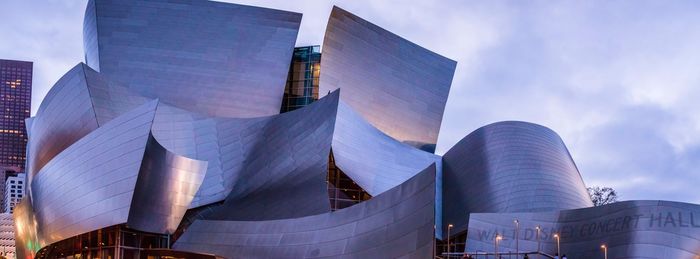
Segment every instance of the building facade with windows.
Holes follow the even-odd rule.
[[[12,176],[7,176],[5,181],[4,200],[3,207],[6,213],[13,213],[15,207],[21,200],[25,194],[25,187],[26,177],[25,173],[20,173]]]
[[[553,255],[560,245],[571,254],[592,255],[599,249],[597,242],[606,242],[613,257],[640,256],[653,248],[652,258],[694,258],[700,254],[700,228],[693,228],[699,205],[658,202],[621,203],[614,206],[592,208],[583,180],[562,139],[552,130],[532,123],[512,121],[494,123],[475,130],[442,156],[433,153],[456,63],[336,6],[331,10],[321,53],[314,47],[294,47],[301,20],[300,13],[209,1],[89,0],[85,13],[84,38],[86,63],[77,64],[55,83],[41,104],[36,115],[27,121],[29,134],[26,196],[14,209],[17,254],[19,258],[430,258],[460,258],[469,252],[495,258],[495,251]],[[614,233],[615,226],[631,225],[634,212],[656,223],[664,216],[663,230],[647,232],[645,228],[629,228]],[[520,250],[519,239],[532,238],[532,226],[547,227],[547,234],[560,233],[561,239],[542,238],[534,252],[531,240]],[[516,218],[523,228],[509,228]]]
[[[293,52],[292,61],[290,65],[289,73],[283,97],[281,112],[288,112],[308,105],[319,98],[320,59],[321,60],[320,46],[307,46],[303,47],[295,47]]]
[[[25,61],[6,60],[0,59],[0,166],[17,168],[16,171],[23,171],[25,164],[25,159],[27,138],[25,119],[30,118],[33,67],[33,63]]]
[[[13,217],[11,213],[0,213],[0,254],[6,258],[10,258],[12,259],[17,258],[15,254],[15,233]]]

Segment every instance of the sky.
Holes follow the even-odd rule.
[[[332,6],[337,5],[409,40],[458,62],[438,141],[437,153],[444,153],[467,134],[484,125],[503,120],[520,120],[544,125],[559,133],[569,149],[587,185],[614,187],[623,200],[658,199],[700,203],[700,192],[693,189],[700,185],[700,14],[700,3],[696,1],[469,1],[454,0],[432,1],[354,0],[323,1],[319,0],[241,0],[232,2],[304,13],[296,46],[322,45],[325,26]],[[0,58],[34,61],[33,115],[48,90],[63,74],[83,59],[82,28],[85,0],[0,0]]]

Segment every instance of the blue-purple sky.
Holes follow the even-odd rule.
[[[441,1],[358,0],[336,1],[303,0],[295,1],[263,0],[242,0],[238,3],[299,12],[304,14],[297,45],[321,45],[330,8],[335,4],[420,45],[459,62],[447,106],[438,145],[438,153],[443,153],[468,133],[483,125],[502,120],[523,120],[544,125],[558,132],[569,148],[587,184],[616,187],[623,199],[664,199],[700,203],[700,193],[693,188],[700,187],[700,25],[700,2],[694,1]],[[33,113],[54,82],[70,68],[82,60],[82,20],[86,0],[0,0],[0,58],[34,61]]]

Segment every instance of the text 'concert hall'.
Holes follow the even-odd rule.
[[[301,13],[202,0],[89,0],[83,22],[84,63],[76,64],[53,85],[33,117],[27,119],[27,195],[14,210],[17,258],[363,258],[552,258],[564,254],[569,258],[700,258],[700,205],[667,201],[627,201],[594,207],[576,165],[559,134],[543,126],[521,121],[496,122],[474,130],[441,156],[434,152],[457,62],[415,44],[341,8],[332,7],[322,43],[318,46],[295,47],[302,17]]]

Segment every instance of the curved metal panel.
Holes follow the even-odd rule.
[[[148,140],[132,200],[127,225],[132,228],[147,232],[172,234],[178,226],[200,186],[206,172],[207,162],[188,158],[173,153],[165,149],[151,136]]]
[[[30,137],[28,146],[29,164],[28,170],[30,179],[51,159],[66,148],[98,127],[108,122],[114,118],[135,108],[149,100],[134,94],[127,89],[108,80],[84,64],[80,63],[67,72],[51,89],[40,105],[37,114],[28,126]]]
[[[36,173],[55,156],[66,148],[98,127],[98,123],[93,109],[84,72],[85,68],[82,63],[77,65],[60,78],[47,94],[40,106],[35,117],[32,121],[31,126],[28,130],[30,136],[28,144],[28,159],[27,168],[29,183]]]
[[[420,150],[399,142],[383,133],[368,123],[348,105],[341,101],[338,107],[338,112],[332,146],[337,166],[366,191],[373,196],[380,194],[404,182],[429,165],[441,159],[439,156]],[[341,96],[345,95],[344,91]]]
[[[425,49],[350,13],[338,7],[334,7],[330,16],[325,35],[321,60],[320,93],[325,93],[339,88],[343,89],[342,100],[356,110],[369,122],[383,132],[400,141],[432,153],[435,147],[443,115],[445,105],[456,66],[456,62]]]
[[[365,202],[337,211],[318,215],[292,219],[265,221],[231,221],[197,220],[174,245],[175,249],[187,251],[213,253],[229,258],[397,258],[428,258],[432,256],[434,235],[435,165],[430,165],[417,175],[400,185]]]
[[[110,78],[147,97],[159,98],[162,102],[203,114],[226,117],[253,117],[278,114],[284,90],[290,62],[302,15],[298,13],[210,1],[187,0],[181,1],[150,1],[90,0],[84,23],[85,54],[88,64]]]
[[[283,114],[259,118],[212,118],[165,105],[159,106],[154,123],[154,136],[165,147],[173,152],[208,162],[207,174],[190,208],[192,208],[228,199],[226,217],[265,219],[318,214],[329,210],[325,179],[338,102],[338,94],[334,93],[304,108]],[[253,194],[252,199],[242,199]]]
[[[16,258],[34,258],[37,252],[41,247],[39,241],[38,224],[33,210],[31,197],[25,197],[15,208],[13,214],[15,229],[15,236]]]
[[[479,128],[460,141],[443,156],[443,226],[452,223],[455,227],[451,233],[458,233],[467,229],[468,213],[489,212],[527,212],[548,211],[588,207],[593,206],[582,179],[564,143],[554,131],[542,126],[525,122],[507,121],[492,124]]]
[[[82,233],[109,226],[127,222],[127,218],[137,178],[148,140],[157,102],[152,101],[113,120],[82,138],[56,156],[40,170],[32,183],[33,208],[41,208],[35,211],[40,231],[40,242],[42,246]]]
[[[147,98],[139,95],[122,85],[109,80],[103,75],[95,71],[83,63],[83,66],[91,101],[95,116],[99,126],[104,125],[113,119],[134,109],[153,99]]]
[[[83,26],[83,43],[85,59],[85,63],[97,71],[100,71],[99,63],[99,56],[97,26],[97,17],[95,11],[95,1],[88,1],[84,15]]]
[[[518,244],[519,251],[537,251],[537,225],[541,228],[539,238],[542,252],[553,255],[557,252],[557,245],[553,233],[560,234],[560,252],[570,258],[603,258],[602,244],[606,244],[609,258],[665,258],[690,259],[700,257],[700,205],[663,201],[626,201],[603,206],[582,209],[532,213],[481,213],[471,214],[470,219],[466,250],[470,252],[477,251],[486,251],[493,252],[495,232],[503,236],[498,248],[500,252],[516,250],[514,219],[519,219]]]
[[[336,92],[306,107],[290,112],[275,116],[268,121],[264,127],[259,129],[257,139],[247,149],[242,170],[233,176],[236,180],[223,205],[216,209],[220,212],[208,218],[228,220],[266,220],[299,217],[318,214],[330,211],[326,178],[328,173],[328,157],[330,153],[339,98]],[[223,121],[218,125],[224,129],[238,123],[234,121]],[[223,148],[230,148],[230,139],[223,138],[221,142]]]
[[[224,200],[226,196],[230,191],[233,184],[228,174],[222,172],[227,171],[240,171],[240,166],[233,162],[222,163],[222,153],[219,142],[219,136],[216,118],[205,116],[161,103],[154,118],[153,135],[163,147],[177,154],[207,162],[207,168],[204,180],[193,200],[191,206],[192,208]],[[241,150],[233,149],[228,151],[234,161],[242,161]],[[249,119],[250,124],[248,126],[265,124],[266,118]],[[246,127],[241,127],[237,129],[229,129],[235,132],[243,132]],[[254,129],[250,128],[251,132],[247,132],[240,136],[248,136],[255,133]],[[233,139],[249,139],[247,138],[233,137]]]

